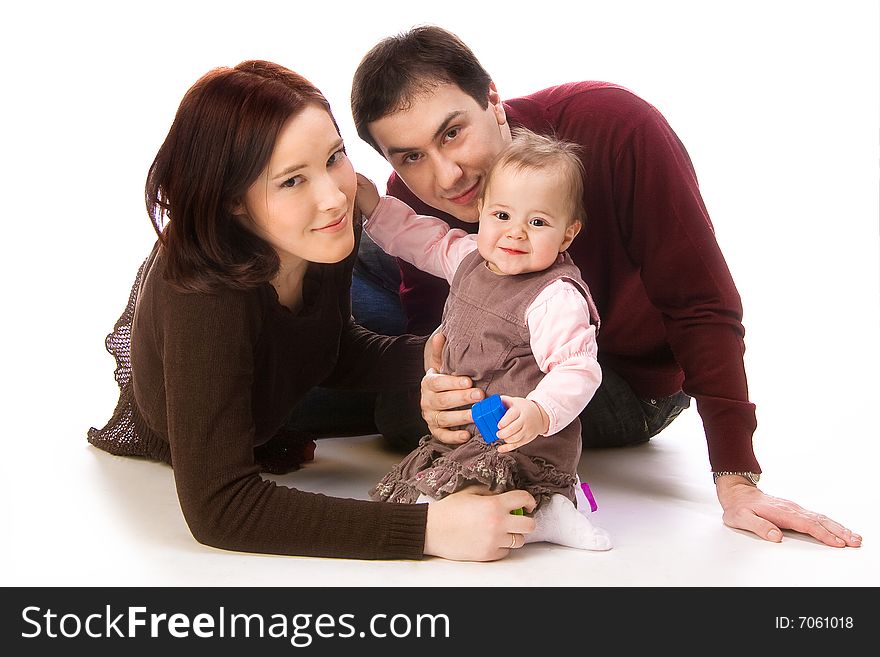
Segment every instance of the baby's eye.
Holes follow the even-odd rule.
[[[547,225],[547,223],[544,219],[535,217],[537,218],[535,218],[531,219],[529,223],[533,226],[539,227]]]
[[[506,212],[502,211],[495,211],[497,212],[493,213],[496,218],[497,218],[501,221],[507,221],[510,219],[510,215]]]

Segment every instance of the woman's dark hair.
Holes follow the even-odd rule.
[[[382,40],[365,55],[354,74],[351,96],[352,115],[359,136],[381,154],[379,147],[369,132],[368,124],[383,117],[406,108],[416,95],[438,84],[453,83],[476,101],[480,107],[488,107],[488,95],[491,78],[470,49],[453,33],[435,26],[419,26],[408,31]]]
[[[319,90],[303,77],[277,64],[257,60],[242,62],[233,68],[223,67],[208,72],[189,89],[182,100],[168,134],[149,170],[145,191],[147,211],[166,255],[166,279],[180,290],[209,292],[224,287],[247,289],[268,281],[278,272],[279,258],[271,245],[248,229],[233,210],[243,203],[244,194],[267,166],[279,133],[286,122],[309,105],[321,106],[332,116],[329,104]]]

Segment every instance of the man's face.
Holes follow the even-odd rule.
[[[482,106],[455,84],[441,83],[414,97],[409,107],[370,123],[369,130],[384,156],[413,193],[423,201],[466,222],[475,223],[479,218],[478,200],[492,161],[511,139],[503,108],[494,84],[490,85],[487,106]]]

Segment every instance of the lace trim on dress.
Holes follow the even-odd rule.
[[[514,452],[502,454],[493,446],[476,437],[467,443],[453,448],[439,443],[426,436],[420,442],[419,447],[397,464],[370,492],[371,499],[381,501],[403,503],[416,503],[421,494],[440,499],[473,484],[482,484],[496,494],[520,488],[532,494],[539,507],[554,494],[562,493],[574,501],[575,476],[560,470],[544,459],[518,455]],[[528,468],[528,477],[521,477],[523,467]]]
[[[142,418],[134,400],[131,365],[131,341],[133,320],[144,273],[151,259],[149,256],[140,266],[125,309],[105,341],[106,348],[116,361],[114,376],[120,389],[120,396],[113,415],[102,429],[90,428],[88,432],[89,443],[114,455],[147,457],[171,463],[171,452],[168,443],[151,430]],[[311,435],[282,427],[270,441],[255,448],[255,460],[260,466],[262,471],[273,474],[283,474],[296,470],[304,463],[314,460],[315,445]]]
[[[131,333],[135,309],[142,278],[149,257],[140,266],[126,306],[122,314],[105,340],[105,348],[114,357],[117,366],[114,372],[115,379],[120,389],[120,396],[112,416],[102,429],[90,428],[88,432],[88,442],[103,450],[116,455],[157,458],[170,462],[170,451],[167,447],[157,450],[155,445],[151,445],[143,437],[150,435],[150,431],[135,408],[131,380]]]

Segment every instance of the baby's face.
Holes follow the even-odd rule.
[[[565,186],[556,171],[515,170],[506,167],[494,174],[485,195],[480,214],[477,243],[480,254],[486,260],[491,271],[497,274],[508,275],[540,271],[548,268],[555,262],[560,252],[565,250],[580,229],[580,222],[573,221],[567,204]]]

